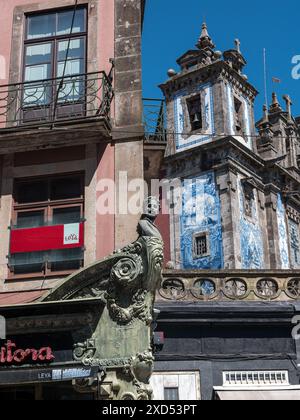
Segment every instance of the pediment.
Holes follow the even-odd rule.
[[[178,57],[177,63],[180,65],[189,61],[192,60],[198,59],[201,55],[201,51],[197,50],[189,50],[183,55],[179,58]]]

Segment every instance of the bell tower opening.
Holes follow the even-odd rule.
[[[240,134],[242,132],[243,124],[243,108],[242,103],[239,99],[235,97],[234,100],[235,118],[236,132]]]
[[[190,122],[192,132],[193,131],[197,131],[202,130],[203,126],[202,119],[202,112],[201,95],[199,94],[187,99],[187,104]]]

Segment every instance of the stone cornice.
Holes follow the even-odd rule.
[[[237,72],[233,69],[224,61],[220,60],[204,67],[198,66],[187,71],[183,71],[159,86],[167,98],[169,98],[175,93],[195,83],[205,83],[212,80],[217,81],[218,78],[224,79],[236,86],[240,91],[250,97],[253,101],[258,94],[258,91],[246,80]]]
[[[165,158],[164,162],[164,166],[168,171],[169,177],[183,177],[197,171],[200,167],[203,155],[206,156],[205,160],[206,164],[209,168],[220,169],[224,165],[228,165],[231,161],[231,167],[235,166],[244,169],[246,173],[250,172],[255,178],[260,179],[259,173],[264,169],[264,161],[256,154],[242,145],[238,140],[231,136],[224,138],[219,138],[209,143],[199,145],[191,149],[174,154]]]

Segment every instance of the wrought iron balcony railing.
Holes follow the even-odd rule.
[[[167,142],[166,121],[166,116],[165,101],[158,99],[152,99],[145,98],[143,101],[143,113],[145,132],[145,142],[154,142],[165,143]]]
[[[103,72],[97,72],[68,76],[64,78],[47,79],[36,81],[0,86],[0,129],[5,129],[35,125],[50,124],[61,121],[102,117],[109,118],[111,104],[114,94],[111,79]]]

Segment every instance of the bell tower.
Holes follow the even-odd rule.
[[[267,247],[267,235],[265,225],[263,186],[258,175],[261,165],[257,152],[254,113],[254,101],[258,92],[249,82],[244,72],[246,61],[241,51],[241,42],[236,38],[234,48],[223,52],[218,51],[205,22],[195,48],[189,50],[178,59],[179,71],[168,70],[168,80],[160,86],[166,98],[168,126],[168,141],[165,160],[166,174],[171,179],[180,179],[182,186],[182,197],[174,199],[170,221],[172,259],[173,267],[188,269],[218,269],[263,268],[268,266]],[[175,212],[177,203],[183,204],[181,212]]]
[[[246,62],[241,52],[241,44],[239,40],[235,40],[235,48],[222,53],[215,49],[215,45],[209,34],[206,23],[203,23],[200,37],[196,45],[196,49],[189,50],[177,60],[180,70],[177,74],[174,70],[169,70],[168,74],[169,78],[166,82],[160,86],[167,100],[168,124],[168,132],[171,133],[168,140],[168,155],[196,147],[200,144],[214,141],[219,138],[231,135],[251,150],[256,149],[251,137],[255,132],[253,105],[257,92],[253,86],[248,83],[247,78],[243,73]]]

